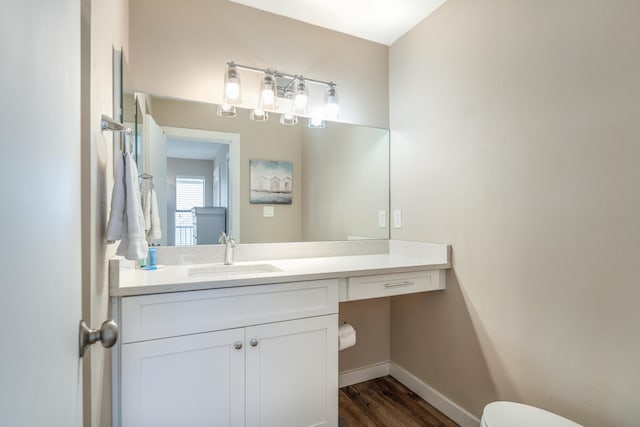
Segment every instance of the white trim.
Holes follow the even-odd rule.
[[[382,362],[380,363],[360,368],[350,370],[339,373],[339,388],[378,378],[389,375],[390,369],[390,362]]]
[[[406,370],[393,362],[390,361],[389,374],[405,386],[457,423],[462,427],[478,427],[480,424],[480,420],[464,409]]]
[[[230,145],[229,152],[231,167],[231,178],[230,182],[231,192],[230,198],[231,210],[231,223],[230,228],[237,243],[241,243],[240,222],[240,208],[241,202],[240,192],[241,186],[240,175],[240,134],[196,129],[182,128],[177,127],[161,126],[167,137],[171,137],[185,139],[200,141],[214,141],[218,143],[225,143]]]
[[[120,342],[119,342],[111,348],[111,379],[112,385],[111,389],[112,409],[112,427],[119,427],[121,423],[120,416],[121,403],[120,400],[121,391],[120,384],[121,362]],[[121,298],[111,298],[110,304],[111,308],[111,318],[115,320],[117,325],[122,325],[120,313],[120,302]],[[119,269],[118,262],[112,259],[109,263],[110,265],[110,273],[112,263],[115,262]]]

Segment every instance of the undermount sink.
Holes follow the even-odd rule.
[[[229,265],[218,264],[202,267],[196,267],[189,269],[188,275],[193,276],[229,275],[253,274],[278,272],[283,271],[278,268],[270,264],[259,264],[237,265]]]

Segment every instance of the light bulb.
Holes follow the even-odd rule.
[[[271,105],[275,99],[275,96],[273,90],[267,89],[262,91],[263,101],[266,105],[267,104]]]
[[[238,83],[236,82],[228,82],[226,85],[225,92],[228,100],[235,100],[239,98],[240,92],[240,87]]]
[[[305,108],[307,104],[308,98],[305,94],[297,94],[294,101],[296,110],[304,109]]]
[[[274,75],[267,73],[262,80],[258,108],[264,110],[273,110],[277,109],[276,100],[276,93],[277,89],[276,80]]]
[[[308,95],[307,86],[305,82],[302,78],[297,79],[295,94],[293,101],[293,113],[297,115],[306,115],[307,111]]]
[[[328,103],[330,104],[325,104],[325,116],[328,118],[336,118],[338,117],[340,112],[340,108],[338,104],[334,103]]]
[[[331,83],[328,87],[325,93],[325,98],[324,113],[326,118],[338,118],[340,113],[340,107],[338,103],[338,97],[336,89],[335,84]]]
[[[225,71],[224,88],[223,99],[225,104],[241,104],[241,95],[240,78],[236,66],[232,63],[230,63]]]

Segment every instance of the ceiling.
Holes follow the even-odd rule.
[[[167,152],[166,157],[188,159],[211,160],[215,159],[222,144],[214,141],[204,141],[192,140],[169,137],[167,139]]]
[[[386,45],[392,44],[447,0],[296,0],[229,0],[233,2],[326,28],[355,36],[364,39]]]

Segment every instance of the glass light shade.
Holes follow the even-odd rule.
[[[307,113],[308,95],[308,91],[306,83],[303,79],[297,79],[296,84],[296,88],[294,93],[293,106],[293,114],[300,115],[306,115]]]
[[[286,125],[296,125],[298,120],[298,117],[294,115],[290,114],[281,114],[280,121],[281,124]]]
[[[261,109],[253,109],[255,110],[251,110],[249,118],[254,121],[267,121],[268,119],[268,113],[265,111]]]
[[[324,128],[325,126],[325,122],[322,117],[314,116],[313,116],[309,119],[308,123],[308,127],[311,128]]]
[[[236,107],[228,104],[219,104],[217,108],[217,115],[223,117],[235,117],[237,114]]]
[[[326,118],[338,118],[340,113],[340,107],[338,101],[338,97],[335,85],[330,83],[325,93],[325,97],[324,114]]]
[[[227,66],[227,68],[225,71],[224,92],[223,97],[225,104],[241,104],[241,94],[240,77],[236,66],[231,64]]]
[[[276,98],[277,90],[277,86],[275,77],[271,74],[266,74],[262,80],[260,96],[259,105],[259,109],[266,110],[273,110],[277,109]]]

